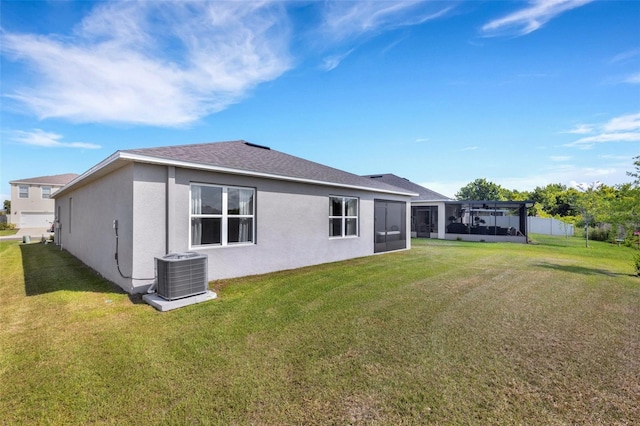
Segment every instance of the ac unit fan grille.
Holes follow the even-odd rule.
[[[191,296],[204,293],[208,290],[207,275],[207,256],[195,254],[188,257],[184,256],[181,258],[174,255],[169,255],[164,258],[156,258],[157,278],[158,282],[157,287],[157,294],[167,300],[172,300]]]

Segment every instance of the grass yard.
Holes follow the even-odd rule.
[[[0,424],[546,424],[637,424],[640,414],[640,278],[633,276],[632,249],[594,241],[588,250],[581,239],[537,237],[537,244],[525,245],[413,240],[413,250],[241,279],[212,282],[220,299],[162,314],[119,291],[53,245],[0,242]]]

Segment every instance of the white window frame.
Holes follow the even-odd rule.
[[[29,185],[19,185],[18,188],[18,198],[23,199],[29,198]]]
[[[347,196],[329,195],[329,239],[355,238],[359,237],[359,221],[360,203],[358,197]],[[339,199],[341,203],[341,215],[331,215],[331,206],[334,199]],[[340,235],[331,235],[332,221],[337,219],[341,219],[341,231]],[[347,201],[355,199],[356,205],[356,215],[346,215]],[[347,221],[355,219],[355,234],[346,235]]]
[[[255,245],[256,237],[256,189],[251,187],[247,187],[227,185],[223,185],[200,183],[191,183],[190,187],[189,218],[189,248],[208,248],[232,246],[245,245]],[[222,191],[222,197],[221,214],[197,214],[193,213],[193,200],[192,191],[195,186],[200,187],[209,187],[220,188]],[[220,243],[212,244],[193,244],[192,218],[219,218],[221,221],[221,228]],[[235,189],[248,190],[252,191],[252,210],[250,214],[228,214],[228,193],[229,189]],[[231,242],[228,241],[228,223],[230,218],[251,218],[251,241]]]
[[[42,186],[41,189],[41,195],[42,199],[50,199],[51,197],[52,191],[52,187],[50,186]]]

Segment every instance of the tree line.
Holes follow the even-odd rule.
[[[528,200],[534,202],[533,207],[529,209],[529,216],[552,217],[573,224],[579,228],[593,228],[591,235],[593,239],[609,240],[620,237],[633,238],[636,231],[640,230],[640,155],[633,158],[634,171],[626,173],[632,178],[632,182],[611,186],[596,182],[589,185],[580,185],[575,188],[560,184],[551,184],[537,187],[532,191],[510,190],[483,178],[477,179],[461,188],[454,196],[459,200],[476,200],[521,201]]]

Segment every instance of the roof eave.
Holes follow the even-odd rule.
[[[9,181],[9,184],[27,184],[32,185],[51,186],[64,186],[64,184],[47,182],[41,181],[32,181],[16,180],[12,180],[14,181]]]
[[[51,195],[51,198],[56,198],[62,195],[81,182],[88,179],[99,172],[107,168],[108,166],[116,164],[121,158],[121,151],[118,151],[113,154],[91,168],[82,174],[78,176]]]
[[[420,198],[422,199],[415,199],[411,201],[414,202],[432,202],[430,203],[437,202],[443,202],[452,201],[449,199],[424,199]]]
[[[374,192],[413,197],[417,196],[420,194],[409,192],[399,191],[333,182],[293,177],[239,169],[230,168],[206,164],[142,155],[124,151],[118,151],[93,167],[63,187],[52,195],[52,199],[62,195],[67,192],[73,187],[110,166],[112,166],[119,162],[136,162],[201,170],[263,178],[327,186],[339,187]]]
[[[498,205],[504,205],[502,206],[510,205],[514,205],[518,204],[523,205],[528,208],[532,207],[535,203],[531,200],[508,200],[504,201],[496,200],[449,200],[444,203],[451,204],[477,204]]]

